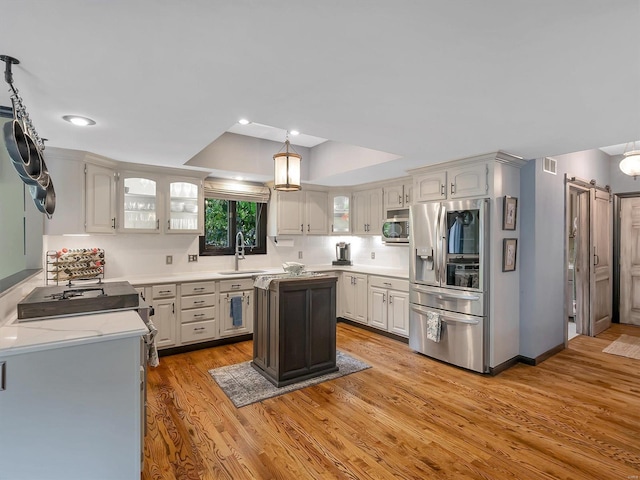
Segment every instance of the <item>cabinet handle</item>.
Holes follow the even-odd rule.
[[[303,225],[302,223],[301,226],[301,230],[299,231],[304,232]]]
[[[6,362],[4,361],[0,363],[0,391],[2,391],[6,390]]]
[[[193,291],[200,291],[205,290],[205,287],[195,287],[194,286]]]
[[[307,227],[307,232],[310,232],[310,224],[307,225],[308,229]]]
[[[206,302],[203,300],[197,300],[199,301],[195,301],[192,303],[197,304],[202,304]]]
[[[333,234],[334,230],[334,226],[332,223],[331,227],[331,231]]]
[[[194,333],[203,333],[203,332],[205,329],[205,327],[197,327],[195,328],[194,329]]]
[[[383,282],[383,285],[391,287],[392,285],[391,283],[387,282]]]
[[[402,195],[399,195],[398,198],[398,203],[401,204],[402,204]]]
[[[116,227],[116,217],[113,217],[112,220],[112,228],[115,229]]]
[[[168,294],[173,292],[170,290],[161,290],[157,293],[162,294]]]
[[[193,316],[194,318],[199,317],[203,317],[206,315],[203,313],[199,313],[201,314],[194,314]]]
[[[159,230],[160,228],[160,221],[158,218],[156,221],[156,229]]]
[[[441,195],[444,196],[445,194],[445,186],[443,183],[441,186]]]
[[[241,287],[241,285],[239,284],[234,284],[230,286],[232,287],[230,288],[236,289]]]
[[[250,298],[249,296],[245,297],[247,298],[247,306],[249,306],[250,302]],[[244,299],[244,296],[243,297]]]
[[[176,303],[172,302],[172,313],[175,314],[175,304]]]
[[[169,231],[171,228],[171,224],[169,219],[167,222],[168,223],[167,228]]]
[[[452,194],[456,193],[455,192],[455,190],[454,183],[451,183],[450,192]]]
[[[405,194],[405,204],[409,204],[410,202],[409,198],[409,194]]]
[[[389,303],[390,305],[393,304],[392,299],[391,295],[390,297],[389,295]]]
[[[383,294],[383,303],[387,302],[386,301],[386,294]]]

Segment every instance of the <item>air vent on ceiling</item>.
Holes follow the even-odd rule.
[[[543,160],[543,171],[547,173],[549,173],[555,175],[557,174],[557,162],[555,159],[546,157]]]

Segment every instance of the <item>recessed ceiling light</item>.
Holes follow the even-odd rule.
[[[238,181],[242,181],[243,179],[244,178],[240,176],[237,176],[233,178]]]
[[[294,136],[300,135],[299,134],[300,132],[296,130],[291,130],[289,133]]]
[[[239,124],[243,125],[247,125],[251,122],[248,120],[243,118],[238,121]]]
[[[94,125],[97,123],[95,121],[89,118],[75,115],[66,115],[62,117],[65,121],[67,121],[78,126],[89,126]]]

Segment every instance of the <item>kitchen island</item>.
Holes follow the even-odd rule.
[[[287,275],[258,277],[254,291],[254,355],[252,366],[275,386],[279,387],[339,370],[336,364],[336,276],[321,274],[305,274],[298,276]]]

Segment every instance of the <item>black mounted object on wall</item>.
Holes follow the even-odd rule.
[[[0,55],[0,60],[5,62],[4,79],[10,85],[12,93],[11,97],[14,121],[5,123],[3,132],[7,149],[13,165],[19,176],[29,187],[36,208],[50,218],[55,210],[55,190],[43,157],[44,141],[40,138],[31,121],[22,100],[13,84],[12,66],[21,63],[16,58],[6,55]]]

